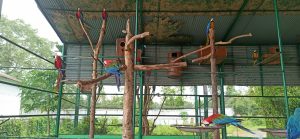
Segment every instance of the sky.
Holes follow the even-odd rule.
[[[9,19],[22,19],[25,23],[30,24],[33,28],[38,30],[38,35],[51,41],[57,42],[61,44],[60,40],[53,29],[39,9],[36,4],[34,0],[3,0],[2,11],[1,16],[5,16]]]

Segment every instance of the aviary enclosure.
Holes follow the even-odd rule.
[[[54,137],[63,138],[121,138],[125,139],[142,138],[217,138],[237,138],[227,134],[226,126],[202,126],[200,122],[211,114],[225,114],[226,98],[263,98],[268,99],[281,98],[284,109],[280,115],[234,115],[234,117],[242,120],[246,118],[271,119],[281,118],[286,120],[293,112],[295,107],[289,106],[289,99],[300,97],[288,95],[288,86],[300,86],[300,59],[299,34],[300,30],[297,26],[300,20],[300,2],[296,1],[276,0],[219,0],[212,1],[198,0],[108,0],[90,1],[86,0],[36,0],[37,5],[64,44],[61,57],[64,65],[57,70],[63,71],[57,86],[58,102]],[[170,125],[182,133],[182,135],[169,135],[159,136],[149,135],[151,123],[147,118],[154,117],[154,122],[159,117],[179,117],[180,115],[149,114],[150,104],[154,96],[159,95],[166,97],[175,96],[194,97],[193,101],[195,113],[184,117],[193,117],[194,125]],[[96,103],[100,95],[123,95],[123,114],[97,114]],[[115,116],[122,117],[122,135],[101,135],[95,134],[95,121],[100,117],[113,117]],[[89,135],[65,135],[60,132],[61,120],[65,116],[73,116],[74,126],[78,126],[78,118],[89,115]],[[258,86],[262,89],[259,95],[226,95],[224,85],[245,86]],[[183,91],[172,94],[153,93],[156,86],[194,86],[194,94],[184,94]],[[73,102],[76,113],[66,114],[61,114],[62,97],[66,95],[77,95]],[[124,93],[101,94],[101,89],[107,85],[124,86]],[[260,130],[275,136],[286,137],[285,127],[277,127],[276,129],[266,128]],[[282,86],[282,92],[276,92],[281,95],[264,94],[264,86]],[[78,86],[77,92],[65,92],[63,86],[75,84]],[[86,96],[89,102],[87,106],[80,106],[80,96]],[[200,94],[199,86],[204,86],[204,93]],[[88,109],[86,113],[79,113],[82,108]],[[207,93],[207,86],[209,86],[211,92]],[[1,119],[9,116],[0,116]],[[209,113],[209,108],[213,109]]]

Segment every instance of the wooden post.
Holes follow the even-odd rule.
[[[124,54],[125,58],[125,64],[127,68],[125,71],[125,83],[124,88],[123,107],[123,123],[122,134],[123,132],[122,138],[125,139],[133,139],[133,131],[132,133],[133,127],[132,122],[133,102],[133,65],[131,55],[132,55],[131,50],[133,47],[131,43],[128,44],[129,39],[133,36],[132,35],[130,32],[130,22],[128,18],[126,26],[126,33],[127,33],[125,41],[125,50]]]
[[[106,18],[103,18],[102,24],[99,37],[96,46],[93,51],[93,61],[92,65],[93,69],[92,75],[92,79],[96,79],[97,77],[97,62],[98,56],[100,52],[101,46],[102,48],[103,39],[105,34],[106,22]],[[95,126],[94,127],[95,120],[95,116],[96,98],[96,94],[97,84],[93,84],[91,94],[92,92],[91,98],[90,119],[90,123],[89,138],[93,139],[94,138]],[[105,9],[103,9],[103,12],[105,12]],[[81,25],[82,27],[82,24]]]
[[[209,43],[211,47],[211,55],[210,59],[211,65],[211,75],[212,93],[212,100],[213,114],[217,114],[218,112],[218,101],[217,84],[217,79],[216,74],[217,70],[215,54],[216,49],[215,48],[215,40],[214,25],[214,21],[212,20],[211,19],[210,24],[211,26],[209,30]],[[214,139],[220,139],[220,134],[219,130],[216,130],[214,133]]]
[[[122,134],[122,138],[125,139],[133,139],[133,128],[134,128],[132,124],[133,104],[133,84],[133,80],[134,66],[132,58],[132,55],[134,48],[133,42],[137,39],[144,38],[144,37],[149,35],[151,33],[147,32],[146,32],[133,36],[130,31],[130,21],[128,18],[126,26],[126,32],[127,34],[125,40],[125,47],[124,51],[125,63],[126,66],[125,75],[124,94],[123,99],[123,119]]]

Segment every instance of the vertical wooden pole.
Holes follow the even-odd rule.
[[[91,105],[90,112],[90,123],[89,138],[93,139],[94,138],[94,134],[95,126],[94,128],[95,118],[95,112],[96,98],[96,94],[97,84],[95,84],[92,86],[91,99],[91,103],[90,107]],[[94,58],[93,61],[92,67],[93,65],[92,79],[96,79],[97,77],[97,62]],[[96,54],[97,52],[95,51],[93,56],[96,57],[98,57],[98,54]]]
[[[212,100],[213,114],[217,114],[218,112],[218,101],[217,84],[217,78],[216,76],[217,68],[215,54],[215,39],[214,26],[214,22],[212,19],[210,22],[210,26],[211,26],[209,30],[209,41],[211,48],[211,56],[210,60],[211,64],[211,74],[212,92]],[[219,130],[216,130],[214,133],[214,139],[220,139],[220,135]]]
[[[100,52],[101,46],[102,48],[103,39],[105,34],[106,22],[106,18],[102,17],[103,21],[102,22],[100,33],[98,40],[98,41],[94,50],[93,51],[93,61],[92,65],[93,69],[92,75],[92,79],[96,79],[97,77],[97,62],[99,62],[95,59],[97,59]],[[90,125],[89,138],[93,139],[94,137],[95,125],[94,127],[95,120],[95,116],[96,98],[96,94],[97,84],[94,84],[92,87],[92,97],[91,101],[90,116]],[[105,11],[105,9],[103,9],[103,11],[102,16]]]
[[[126,29],[127,34],[126,36],[125,53],[124,51],[125,59],[125,64],[127,68],[125,71],[125,81],[124,88],[123,107],[123,129],[122,127],[123,132],[122,139],[133,139],[133,129],[132,122],[133,102],[133,69],[133,65],[131,56],[132,54],[131,50],[133,47],[131,43],[128,44],[129,40],[132,36],[132,35],[130,32],[130,23],[129,19],[127,20]]]

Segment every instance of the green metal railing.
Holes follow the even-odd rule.
[[[56,121],[55,136],[58,137],[59,135],[60,119],[61,110],[61,106],[62,102],[61,104],[63,89],[64,84],[65,83],[61,82],[59,84],[58,100],[57,112],[56,117]],[[65,54],[64,46],[63,45],[62,52],[62,56],[66,55]],[[64,57],[63,60],[65,60]]]
[[[280,61],[282,76],[283,85],[285,100],[285,108],[286,116],[288,119],[289,115],[289,110],[288,97],[286,83],[285,71],[285,67],[283,55],[283,51],[281,37],[280,24],[277,4],[277,0],[273,0],[274,9],[275,11],[276,25],[278,41],[280,57]]]

